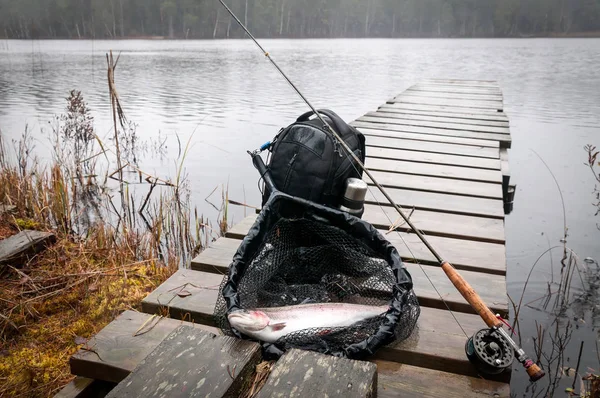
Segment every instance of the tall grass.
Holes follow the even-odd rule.
[[[141,300],[180,267],[185,267],[222,228],[222,221],[216,229],[193,209],[184,164],[189,151],[191,139],[177,161],[176,177],[150,175],[139,167],[136,146],[140,144],[133,124],[127,121],[117,95],[114,74],[117,62],[108,56],[108,76],[114,125],[111,139],[104,140],[96,134],[93,118],[81,92],[74,90],[68,94],[64,113],[53,119],[48,137],[52,153],[45,162],[36,157],[34,139],[27,128],[20,139],[9,144],[0,131],[0,204],[17,206],[14,213],[0,217],[0,229],[15,232],[23,228],[53,231],[57,237],[56,243],[24,264],[13,264],[0,269],[0,396],[50,396],[72,378],[68,366],[68,357],[124,309],[138,309]]]
[[[587,350],[591,350],[590,341],[574,341],[574,332],[581,327],[585,327],[584,320],[590,314],[593,322],[600,318],[600,294],[600,267],[597,260],[588,257],[583,260],[567,245],[568,229],[565,206],[563,200],[563,212],[564,232],[559,244],[550,247],[541,254],[530,269],[524,284],[520,299],[516,301],[509,297],[512,304],[514,314],[512,327],[520,343],[527,343],[534,354],[536,361],[546,372],[546,378],[529,385],[522,396],[547,397],[558,395],[590,397],[600,397],[600,353],[598,353],[598,363],[590,364],[581,371],[579,367],[584,343],[588,345]],[[548,258],[551,263],[553,252],[561,252],[560,268],[550,267],[551,274],[544,294],[528,302],[523,302],[531,277],[535,275],[536,267]],[[535,323],[535,335],[530,339],[523,339],[521,331],[523,319],[521,313],[525,307],[546,316],[539,316]],[[596,180],[600,183],[600,176],[595,169],[598,154],[593,146],[589,145],[585,147],[588,156],[587,165],[592,171]],[[596,202],[592,204],[600,211],[600,193],[596,185],[594,192]],[[578,356],[573,356],[575,345],[580,348]],[[559,193],[561,188],[553,174]],[[574,369],[571,365],[575,360],[578,364]]]

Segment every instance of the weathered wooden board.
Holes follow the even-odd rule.
[[[405,214],[410,216],[410,219],[416,227],[426,235],[447,237],[459,239],[471,240],[503,244],[505,243],[504,224],[503,220],[494,218],[476,217],[429,211],[404,209]],[[381,206],[365,204],[363,218],[377,228],[387,230],[394,224],[397,230],[407,232],[411,231],[407,224],[403,222],[397,211],[390,206]],[[255,220],[255,216],[251,215],[243,219],[227,231],[226,236],[237,239],[243,238]],[[225,252],[226,256],[230,257],[230,252]]]
[[[156,317],[146,314],[128,310],[121,314],[92,338],[70,358],[69,363],[72,374],[88,378],[118,383],[124,379],[164,338],[184,323],[175,319]],[[195,325],[195,327],[215,333],[220,331],[215,328],[203,325]]]
[[[376,358],[405,363],[415,366],[420,366],[462,374],[476,376],[477,373],[464,354],[465,335],[452,316],[448,311],[426,307],[421,307],[421,312],[416,329],[407,340],[390,344],[376,353]],[[153,313],[160,310],[163,306],[155,301],[155,293],[165,296],[171,295],[169,312],[173,318],[187,313],[187,319],[193,322],[212,322],[212,309],[208,312],[204,312],[206,307],[211,307],[209,302],[198,307],[198,301],[193,299],[194,295],[199,289],[190,287],[191,296],[180,297],[168,290],[186,283],[192,283],[200,286],[204,283],[213,283],[215,277],[222,278],[222,276],[202,272],[186,270],[180,270],[172,276],[155,291],[143,301],[143,308],[145,312]],[[457,312],[453,314],[469,336],[476,331],[486,326],[478,315]],[[215,304],[218,292],[214,290],[208,290],[213,294],[212,307]]]
[[[362,398],[377,398],[377,365],[371,362],[345,359],[298,349],[290,349],[275,364],[266,382],[256,397],[260,398],[281,397],[334,397],[338,396]]]
[[[502,111],[503,107],[503,103],[500,101],[495,102],[491,101],[460,100],[456,99],[448,99],[430,98],[407,95],[408,94],[402,94],[389,101],[392,103],[410,103],[414,104],[437,105],[459,107],[470,109],[476,109],[497,110]]]
[[[459,180],[440,177],[406,174],[402,174],[395,172],[372,171],[370,174],[381,186],[427,192],[431,192],[483,198],[502,199],[503,195],[501,184],[493,183]],[[373,185],[371,179],[365,174],[363,179],[369,184]]]
[[[53,233],[30,230],[24,230],[15,235],[0,241],[0,265],[5,264],[12,264],[20,266],[27,262],[29,258],[44,249],[48,245],[55,241],[55,236]]]
[[[480,132],[506,134],[510,134],[510,131],[508,127],[502,127],[477,125],[446,121],[429,121],[417,120],[405,117],[396,113],[391,113],[378,111],[376,112],[370,112],[365,115],[372,121],[380,121],[386,123],[427,127],[440,128],[452,130],[458,130]],[[389,121],[388,119],[392,119],[394,121]]]
[[[366,150],[367,157],[395,160],[401,160],[422,163],[458,166],[469,168],[473,168],[493,170],[500,170],[500,159],[480,158],[457,155],[451,155],[426,152],[416,152],[414,151],[375,147],[367,147]]]
[[[165,338],[131,373],[108,394],[107,398],[117,398],[129,396],[144,397],[166,396],[171,397],[239,397],[261,357],[260,344],[226,336],[220,336],[183,324]]]
[[[397,102],[392,102],[388,101],[387,103],[399,109],[423,111],[429,111],[449,113],[457,113],[462,115],[467,114],[476,115],[484,117],[502,115],[504,116],[504,113],[493,109],[460,107],[447,104],[446,105],[420,104]]]
[[[459,99],[463,100],[484,101],[488,101],[496,103],[503,101],[503,96],[498,94],[492,93],[467,93],[463,92],[461,93],[439,92],[422,91],[410,89],[403,93],[404,96],[415,96],[427,98]]]
[[[451,310],[469,313],[476,313],[472,309],[452,284],[444,273],[439,267],[406,263],[407,268],[413,278],[414,290],[421,305],[434,308],[447,309],[446,304]],[[508,301],[506,295],[505,277],[498,275],[493,275],[461,270],[461,274],[479,293],[483,300],[495,311],[507,317],[508,311]],[[226,274],[230,263],[240,243],[239,239],[220,238],[193,260],[191,266],[193,270],[222,274]],[[433,288],[432,283],[437,288]]]
[[[498,82],[493,80],[472,80],[460,79],[438,78],[430,78],[428,79],[424,79],[421,83],[440,84],[449,84],[453,86],[463,86],[476,87],[495,88],[499,88]]]
[[[425,141],[446,143],[466,145],[481,147],[499,148],[499,143],[495,141],[491,140],[476,139],[470,138],[456,137],[449,135],[426,134],[420,133],[415,133],[399,131],[385,130],[373,128],[367,128],[363,127],[359,129],[365,136],[379,136],[420,141]]]
[[[415,91],[441,92],[456,93],[472,94],[474,95],[479,94],[490,95],[488,94],[503,96],[502,91],[498,88],[489,88],[467,87],[448,85],[434,84],[420,83],[410,87],[408,90]]]
[[[510,124],[509,120],[505,113],[501,112],[491,113],[452,112],[437,110],[418,109],[418,106],[411,106],[407,104],[389,104],[385,103],[377,108],[385,111],[386,112],[393,112],[413,115],[417,116],[438,117],[442,117],[446,118],[468,120],[476,122],[495,122],[505,124]]]
[[[388,114],[392,114],[405,119],[424,121],[430,121],[454,123],[479,126],[509,127],[510,125],[507,118],[505,121],[499,120],[485,120],[473,118],[469,118],[469,114],[464,117],[460,117],[460,115],[452,114],[448,114],[448,116],[440,115],[435,112],[421,112],[398,109],[391,105],[381,105],[377,110],[377,112],[382,112]]]
[[[496,141],[500,142],[502,147],[510,146],[511,138],[508,134],[486,133],[482,133],[469,131],[455,130],[439,129],[428,127],[424,127],[403,125],[399,125],[391,123],[385,123],[369,121],[365,121],[360,118],[349,123],[359,129],[366,128],[404,132],[410,132],[424,134],[450,136],[467,138],[471,138]]]
[[[509,384],[445,372],[435,371],[425,368],[412,366],[394,362],[379,360],[374,360],[378,370],[378,397],[382,398],[411,397],[436,398],[442,397],[449,398],[460,398],[467,397],[482,398],[486,397],[503,398],[510,398],[510,388]]]
[[[469,181],[474,181],[502,184],[502,173],[498,170],[480,169],[464,167],[406,161],[367,157],[365,161],[365,166],[370,170],[376,170],[389,172],[427,176],[432,176]]]
[[[456,214],[504,219],[503,204],[501,200],[484,198],[466,197],[436,193],[409,190],[392,188],[387,188],[386,191],[397,204],[405,208],[452,213]],[[388,206],[389,202],[378,189],[372,189],[367,193],[366,202],[377,205],[380,204]]]
[[[503,220],[499,219],[450,214],[448,213],[417,210],[411,213],[411,209],[404,209],[405,214],[410,215],[410,220],[418,229],[427,235],[438,236],[503,244],[505,243],[504,224]],[[362,218],[369,222],[378,228],[389,229],[391,225],[390,220],[396,225],[397,230],[408,232],[411,229],[402,220],[395,210],[390,206],[379,206],[366,204],[364,213]]]
[[[499,159],[499,152],[498,148],[478,147],[467,145],[450,144],[433,142],[418,141],[401,139],[389,137],[385,137],[369,136],[366,140],[367,146],[409,150],[421,152],[428,152],[446,154],[451,154],[467,156],[488,158],[495,159]]]
[[[57,393],[53,398],[104,398],[117,384],[100,380],[95,380],[77,376]]]

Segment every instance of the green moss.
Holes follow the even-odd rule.
[[[38,229],[40,228],[39,224],[34,221],[30,219],[16,218],[14,222],[18,228],[22,230],[24,229],[33,230]]]

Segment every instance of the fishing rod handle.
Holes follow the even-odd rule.
[[[456,288],[471,306],[481,317],[488,327],[501,327],[502,323],[487,306],[480,297],[470,285],[449,262],[443,262],[441,266],[447,276]]]

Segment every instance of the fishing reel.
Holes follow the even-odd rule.
[[[465,345],[465,351],[468,359],[480,372],[490,375],[496,375],[501,373],[511,366],[515,356],[514,350],[497,328],[490,328],[477,331],[472,337],[468,339]]]

